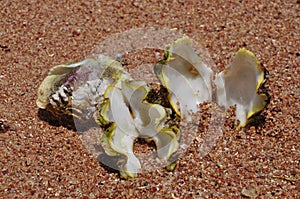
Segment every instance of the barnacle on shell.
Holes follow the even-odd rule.
[[[268,101],[268,96],[264,93],[258,93],[259,89],[265,81],[265,71],[253,53],[249,51],[244,49],[240,49],[236,54],[230,67],[216,75],[215,82],[217,89],[217,100],[218,104],[226,107],[227,108],[231,106],[236,104],[236,117],[240,122],[239,127],[244,127],[248,123],[249,119],[256,113],[260,112],[266,105]]]
[[[154,70],[161,83],[168,89],[169,93],[169,100],[173,108],[177,114],[186,116],[188,118],[188,111],[196,112],[197,110],[198,104],[206,100],[210,101],[212,98],[212,89],[211,85],[212,75],[213,74],[212,70],[208,67],[206,65],[196,53],[192,47],[192,42],[188,37],[184,37],[177,40],[172,44],[166,48],[165,52],[164,59],[160,61],[154,66]]]
[[[112,85],[122,78],[129,78],[128,73],[124,70],[119,62],[109,57],[102,55],[97,55],[99,56],[92,57],[76,63],[59,65],[52,68],[41,84],[38,90],[37,106],[42,109],[47,109],[54,112],[71,115],[81,118],[90,118],[95,111],[96,106],[103,95],[107,86]]]

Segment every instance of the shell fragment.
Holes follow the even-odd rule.
[[[70,64],[59,65],[52,68],[47,76],[41,84],[38,90],[38,98],[36,102],[38,107],[42,109],[49,109],[51,112],[72,115],[81,118],[91,118],[92,114],[96,111],[96,105],[108,86],[116,83],[120,79],[129,78],[128,74],[122,67],[120,63],[106,56],[100,55],[76,63]]]
[[[233,105],[236,105],[236,117],[240,122],[239,127],[245,127],[251,117],[256,113],[260,112],[266,105],[268,101],[268,96],[263,93],[258,93],[259,89],[264,82],[265,78],[264,70],[253,53],[249,51],[244,49],[240,49],[236,54],[231,65],[231,67],[226,69],[220,73],[216,76],[215,82],[217,89],[217,100],[218,104],[226,107],[227,108]]]
[[[179,131],[177,131],[173,128],[169,128],[163,125],[163,122],[166,118],[166,113],[163,107],[157,104],[152,104],[145,101],[145,99],[150,89],[148,87],[144,81],[121,80],[121,88],[110,86],[107,89],[104,96],[106,99],[105,105],[102,105],[98,121],[100,121],[100,125],[107,125],[110,121],[114,124],[107,129],[106,133],[104,134],[103,141],[111,147],[104,147],[108,155],[122,155],[126,157],[126,159],[120,167],[120,172],[123,178],[135,177],[141,167],[140,163],[133,152],[133,144],[135,139],[139,137],[145,138],[148,140],[154,140],[157,147],[158,157],[164,160],[168,160],[171,155],[177,150],[179,145],[178,140]]]
[[[204,101],[211,101],[212,97],[212,91],[211,82],[213,73],[211,69],[205,65],[205,64],[195,52],[192,47],[192,42],[188,37],[184,37],[177,40],[171,45],[166,48],[165,53],[165,58],[157,63],[154,68],[156,74],[162,84],[168,89],[169,93],[169,98],[170,102],[176,113],[180,115],[185,116],[189,119],[188,113],[189,111],[196,112],[198,108],[198,104]]]

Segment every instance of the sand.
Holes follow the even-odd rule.
[[[296,0],[284,1],[214,1],[210,3],[203,1],[116,1],[112,2],[96,1],[16,1],[2,0],[0,7],[0,183],[0,198],[196,198],[300,198],[300,174],[299,97],[300,76],[300,2]],[[35,103],[37,88],[47,74],[50,68],[58,64],[81,60],[87,57],[106,39],[115,34],[136,28],[147,28],[155,26],[175,30],[191,37],[207,51],[215,65],[213,69],[216,73],[229,65],[235,52],[242,47],[252,51],[269,72],[269,77],[266,86],[271,97],[270,103],[258,118],[256,123],[239,130],[234,129],[230,113],[224,125],[223,131],[216,144],[204,158],[198,155],[200,143],[195,138],[173,172],[168,172],[162,168],[146,173],[139,174],[137,179],[122,180],[117,172],[107,168],[98,161],[83,144],[77,132],[55,122],[47,121],[39,116],[39,111]],[[139,64],[141,60],[146,60],[147,53],[132,54],[130,64],[134,66]],[[150,56],[148,63],[155,63],[155,56]],[[205,135],[205,127],[201,133]]]

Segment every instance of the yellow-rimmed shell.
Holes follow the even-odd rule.
[[[212,97],[212,89],[211,82],[213,73],[211,69],[206,65],[196,53],[192,47],[192,42],[189,37],[184,37],[177,40],[172,44],[166,48],[165,52],[164,59],[160,61],[154,66],[154,70],[161,83],[168,89],[169,93],[169,99],[170,103],[177,114],[189,117],[188,114],[189,111],[196,112],[198,108],[198,104],[204,101],[211,101]]]
[[[227,108],[233,105],[236,105],[236,117],[240,122],[238,127],[242,127],[246,126],[250,118],[256,113],[261,111],[266,105],[268,101],[268,96],[263,93],[258,93],[259,89],[265,80],[265,71],[253,53],[243,48],[238,51],[233,59],[231,66],[223,71],[216,75],[215,83],[217,88],[217,100],[218,104],[226,107]]]

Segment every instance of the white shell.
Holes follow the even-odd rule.
[[[258,94],[258,90],[264,81],[264,71],[254,54],[249,51],[244,49],[240,49],[236,54],[234,58],[230,68],[228,68],[216,75],[215,82],[217,89],[217,100],[218,104],[227,108],[233,105],[236,105],[236,117],[240,122],[239,127],[244,127],[247,123],[249,118],[254,114],[260,111],[264,108],[267,103],[268,97],[264,94]]]
[[[162,84],[168,89],[170,93],[169,98],[171,104],[175,111],[180,115],[185,116],[189,118],[188,111],[196,112],[198,109],[198,104],[204,101],[211,101],[212,97],[212,86],[211,82],[213,73],[211,69],[205,64],[195,52],[192,47],[192,42],[188,37],[184,37],[177,40],[165,50],[165,60],[162,60],[155,65],[155,71]]]

